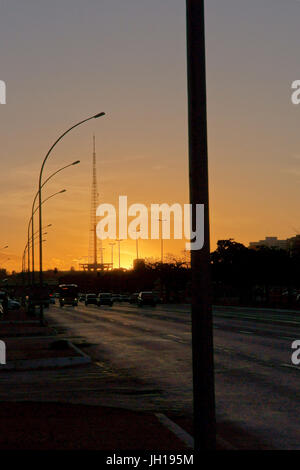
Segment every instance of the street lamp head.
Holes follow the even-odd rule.
[[[52,226],[52,222],[51,224],[48,224],[47,227],[48,227]]]
[[[80,160],[76,160],[78,161],[75,161],[71,164],[74,165],[81,163],[80,162]]]
[[[59,191],[59,194],[66,192],[66,189],[62,189],[64,190]]]
[[[95,119],[105,115],[105,114],[106,113],[103,112],[99,113],[92,117],[96,118]]]

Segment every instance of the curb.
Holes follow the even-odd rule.
[[[155,413],[155,415],[162,425],[169,429],[175,436],[185,444],[188,449],[194,449],[194,439],[192,436],[164,414],[162,413]],[[221,437],[217,434],[216,441],[218,446],[225,450],[237,450],[237,448]]]
[[[1,320],[0,325],[5,324],[15,324],[19,325],[26,324],[38,324],[41,322],[38,320]]]
[[[50,358],[40,359],[31,359],[11,361],[8,362],[4,365],[0,366],[0,370],[33,370],[37,369],[58,368],[70,367],[71,366],[86,364],[91,362],[91,358],[72,343],[68,341],[69,346],[79,354],[79,356],[71,356]]]
[[[191,449],[195,448],[194,447],[194,441],[193,437],[174,422],[164,414],[162,413],[155,413],[155,415],[161,424],[165,426],[170,431],[181,441],[185,444],[185,446]]]
[[[283,326],[300,328],[300,322],[298,321],[294,321],[289,319],[285,320],[281,319],[275,319],[264,317],[266,318],[258,318],[253,316],[252,318],[246,318],[240,317],[245,321],[251,321],[255,320],[255,322],[268,325],[269,324]],[[223,318],[227,319],[227,318],[235,320],[241,319],[237,316],[231,315],[229,313],[225,312],[215,312],[213,313],[218,313],[218,318]]]
[[[240,306],[220,305],[213,305],[213,309],[218,310],[218,309],[231,310],[235,310],[239,311],[243,310],[246,312],[250,311],[260,313],[284,313],[299,314],[300,310],[290,309],[284,309],[269,307],[252,307]]]

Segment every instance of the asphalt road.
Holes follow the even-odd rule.
[[[93,363],[88,366],[57,371],[45,371],[19,372],[14,388],[13,397],[27,399],[30,388],[30,397],[39,400],[60,400],[85,403],[122,406],[143,410],[163,411],[188,430],[191,431],[192,403],[192,384],[190,318],[188,306],[163,306],[138,308],[127,304],[116,304],[111,308],[80,305],[76,308],[52,306],[47,314],[50,321],[56,324],[59,335],[70,338],[92,357]],[[300,439],[298,409],[299,403],[300,368],[291,364],[291,343],[296,339],[300,339],[300,320],[295,313],[219,307],[215,310],[214,321],[216,396],[218,429],[221,436],[238,448],[285,449],[300,449]],[[13,372],[3,378],[0,399],[12,397],[11,387],[16,378]]]
[[[300,439],[298,409],[299,400],[300,368],[291,364],[291,342],[300,337],[300,321],[294,313],[218,307],[215,312],[214,329],[217,414],[223,434],[231,433],[236,445],[246,447],[274,448],[279,449],[300,448]],[[82,337],[94,346],[90,352],[94,358],[98,358],[111,366],[114,372],[140,382],[140,395],[132,393],[131,400],[134,406],[150,409],[156,408],[175,415],[190,417],[192,413],[192,385],[190,320],[188,307],[174,306],[163,306],[138,308],[127,304],[115,304],[113,308],[108,307],[80,306],[76,309],[67,307],[62,310],[55,307],[50,315],[73,335]]]

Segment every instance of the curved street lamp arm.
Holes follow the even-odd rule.
[[[40,168],[39,183],[38,189],[39,191],[39,258],[40,270],[39,268],[40,286],[44,285],[43,284],[43,269],[42,254],[43,256],[42,249],[42,206],[42,176],[45,164],[50,154],[53,149],[62,138],[73,129],[90,120],[94,118],[98,118],[106,114],[102,112],[97,114],[83,120],[79,122],[72,126],[59,136],[59,137],[53,144],[48,151],[42,163],[41,170]],[[43,323],[43,306],[41,305],[40,311],[40,315],[41,323]]]
[[[57,174],[67,168],[71,166],[73,166],[78,163],[80,163],[79,159],[78,161],[74,162],[71,163],[57,170],[53,173],[42,183],[41,188],[44,187],[45,184]],[[38,190],[34,198],[32,206],[32,215],[34,210],[36,200],[39,194],[39,192]]]
[[[25,249],[29,244],[30,237],[29,233],[30,229],[30,224],[32,223],[33,217],[35,213],[39,208],[40,206],[38,206],[33,212],[28,224],[27,239],[28,240]],[[66,192],[66,189],[63,189],[51,195],[45,199],[41,202],[41,205],[43,204],[50,199],[55,196],[64,192]],[[28,251],[28,271],[29,269],[29,249]]]
[[[99,114],[92,116],[81,121],[77,123],[71,127],[62,134],[60,136],[54,143],[50,148],[47,153],[43,161],[40,172],[39,183],[39,188],[43,187],[41,182],[43,170],[46,162],[51,152],[58,142],[68,133],[73,129],[86,122],[92,119],[100,117],[106,114],[104,113],[99,113]]]

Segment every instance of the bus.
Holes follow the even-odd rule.
[[[63,284],[59,285],[59,303],[62,308],[64,305],[68,305],[77,306],[78,304],[78,286],[75,284]]]

